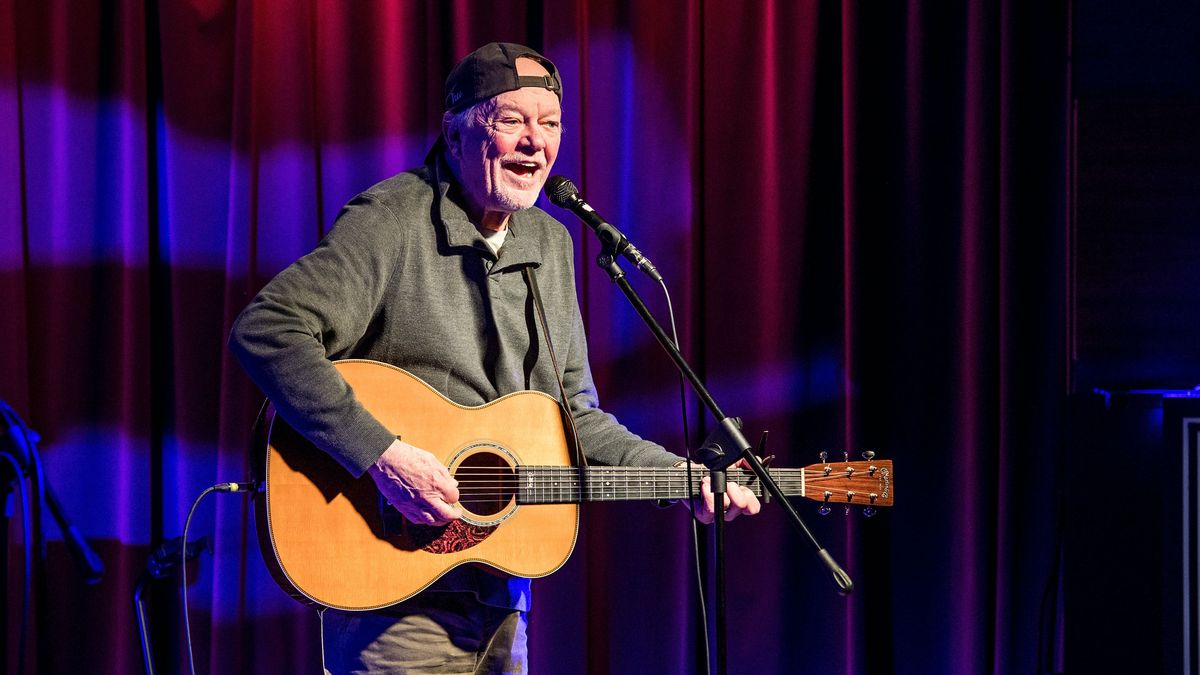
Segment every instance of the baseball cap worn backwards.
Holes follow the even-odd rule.
[[[552,62],[531,48],[518,44],[493,42],[481,47],[464,58],[450,71],[445,83],[445,109],[449,112],[459,112],[475,104],[502,93],[526,87],[544,88],[555,93],[561,101],[562,89],[558,71]],[[541,64],[549,72],[549,76],[518,75],[516,64],[517,58],[529,58]]]

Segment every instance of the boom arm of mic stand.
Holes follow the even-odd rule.
[[[634,289],[617,263],[614,252],[607,244],[597,258],[597,264],[608,273],[652,332],[657,340],[687,380],[704,405],[718,422],[718,427],[705,443],[707,457],[700,458],[710,470],[722,470],[743,457],[767,490],[776,498],[795,527],[812,543],[820,559],[830,572],[841,594],[849,594],[854,586],[852,580],[817,540],[758,458],[753,454],[751,445],[741,432],[738,422],[724,413],[698,376]]]

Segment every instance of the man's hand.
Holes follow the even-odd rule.
[[[431,453],[397,439],[367,471],[389,503],[411,522],[423,525],[444,525],[460,517],[460,512],[456,505],[459,499],[458,484],[443,464]]]
[[[755,515],[762,509],[759,499],[747,488],[731,481],[727,481],[724,503],[725,507],[725,521],[730,521],[742,514]],[[695,517],[703,523],[708,524],[713,522],[715,515],[714,496],[711,489],[711,479],[706,475],[701,481],[701,497]],[[749,469],[749,465],[743,460],[739,460],[733,467]],[[707,469],[701,465],[692,465],[702,471]]]

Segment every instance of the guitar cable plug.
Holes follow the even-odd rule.
[[[181,540],[186,543],[191,522],[198,506],[205,497],[213,492],[236,493],[257,492],[263,484],[259,481],[249,482],[228,482],[216,484],[202,491],[197,497],[189,510],[184,522],[183,533]],[[188,608],[187,566],[187,554],[188,548],[185,544],[181,547],[180,558],[180,571],[184,633],[187,650],[189,673],[195,675],[195,669]]]
[[[215,484],[212,488],[213,491],[230,493],[241,492],[255,492],[260,489],[261,483],[257,481],[249,482],[231,482]]]

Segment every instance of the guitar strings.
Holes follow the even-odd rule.
[[[688,496],[685,476],[663,467],[614,467],[590,468],[585,478],[575,466],[497,466],[493,467],[462,467],[453,474],[458,479],[460,495],[468,499],[510,502],[515,496],[519,503],[559,503],[577,501],[584,497],[590,501],[651,499],[666,496],[681,498]],[[798,468],[770,470],[772,477],[783,491],[799,496],[802,488],[812,487],[811,494],[830,493],[829,501],[845,503],[865,502],[869,501],[869,488],[876,479],[864,473],[856,477],[838,471],[826,475],[824,471]],[[749,488],[757,497],[763,494],[763,487],[757,476],[747,469],[728,470],[730,481]],[[848,481],[860,484],[862,489],[853,490],[835,485]],[[849,492],[857,492],[853,498],[847,499]]]
[[[581,477],[578,469],[551,467],[521,467],[515,470],[507,467],[473,467],[456,470],[453,477],[470,481],[483,479],[492,480],[496,479],[527,480],[531,478],[540,481],[558,479],[595,482],[600,481],[619,481],[640,480],[667,481],[683,480],[685,476],[663,473],[670,470],[639,470],[635,468],[611,470],[606,468],[598,472],[594,469],[590,469],[586,479]],[[824,474],[819,471],[805,470],[803,477],[797,473],[773,473],[772,478],[778,483],[803,480],[814,484],[843,482],[848,481],[869,484],[878,480],[870,475],[848,476],[843,473]],[[758,483],[758,477],[750,472],[729,472],[730,481],[743,485]]]

